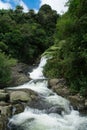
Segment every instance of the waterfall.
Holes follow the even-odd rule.
[[[14,88],[14,89],[25,88],[30,89],[35,91],[40,95],[44,102],[45,103],[47,103],[49,107],[49,111],[48,108],[46,108],[41,110],[33,108],[31,108],[27,106],[24,111],[24,112],[21,113],[13,116],[9,121],[8,125],[10,129],[11,130],[87,130],[87,117],[84,117],[80,116],[79,112],[74,110],[72,110],[70,109],[70,105],[69,101],[60,96],[59,96],[51,90],[47,88],[48,84],[48,83],[46,79],[43,74],[43,68],[47,61],[47,58],[45,57],[43,57],[40,62],[39,66],[30,73],[29,73],[32,80],[29,82],[25,84]],[[60,114],[56,111],[60,110],[57,108],[62,108],[62,113]]]

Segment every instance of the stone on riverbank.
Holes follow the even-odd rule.
[[[5,130],[7,128],[8,118],[15,114],[19,114],[19,113],[23,112],[26,106],[31,106],[32,103],[33,105],[35,101],[38,101],[38,94],[35,92],[31,90],[27,89],[16,89],[18,90],[14,89],[15,90],[11,89],[4,89],[6,90],[2,89],[4,90],[0,90],[0,94],[1,98],[0,101],[1,99],[0,104],[0,130]],[[9,96],[9,100],[8,98]]]
[[[11,67],[11,74],[12,72],[11,76],[12,82],[11,80],[10,86],[16,86],[24,84],[24,83],[29,81],[30,80],[28,74],[27,75],[28,71],[27,73],[29,66],[23,63],[17,63],[16,65]]]
[[[11,93],[10,96],[10,102],[13,102],[11,103],[16,102],[20,102],[18,101],[22,102],[26,102],[31,101],[31,99],[29,95],[25,92],[21,91],[15,91]]]
[[[71,93],[71,92],[67,86],[65,81],[62,77],[62,79],[50,79],[48,82],[48,87],[50,88],[59,95],[67,99],[71,102],[71,104],[74,108],[75,109],[79,110],[81,113],[86,113],[87,115],[87,99],[82,97],[81,95],[80,97],[80,94]]]

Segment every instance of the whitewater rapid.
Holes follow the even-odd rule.
[[[24,112],[21,113],[13,116],[9,121],[8,125],[10,129],[11,130],[87,130],[87,117],[84,117],[80,116],[79,112],[72,109],[70,109],[70,103],[69,101],[65,99],[60,96],[59,96],[51,90],[47,88],[48,84],[48,82],[44,76],[43,73],[43,68],[45,65],[47,61],[47,58],[45,57],[43,57],[40,62],[39,66],[30,73],[29,74],[32,80],[29,82],[25,84],[14,88],[15,89],[24,88],[25,90],[25,88],[33,90],[39,94],[48,105],[52,107],[50,109],[56,108],[60,106],[63,110],[61,114],[56,113],[52,112],[47,113],[47,111],[46,109],[38,110],[40,109],[31,108],[27,106],[24,111]]]

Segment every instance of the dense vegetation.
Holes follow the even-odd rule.
[[[72,91],[79,92],[83,95],[85,96],[85,95],[87,91],[87,1],[85,0],[69,0],[67,4],[69,7],[68,11],[63,15],[59,18],[57,23],[55,37],[55,43],[52,47],[48,49],[46,53],[50,53],[54,56],[53,57],[52,59],[48,61],[48,63],[45,68],[45,70],[44,72],[46,76],[51,77],[64,77],[67,81],[68,85]],[[56,49],[51,49],[54,48]]]
[[[58,15],[56,11],[52,10],[50,6],[48,5],[44,5],[42,6],[37,14],[33,10],[29,10],[29,12],[24,14],[22,6],[17,6],[15,10],[0,10],[0,86],[3,85],[8,85],[11,79],[10,72],[9,70],[11,65],[17,60],[15,60],[11,59],[13,58],[17,59],[19,61],[26,62],[24,63],[32,64],[37,57],[38,57],[45,51],[44,55],[45,54],[47,54],[52,55],[52,59],[48,60],[48,62],[44,70],[44,74],[48,77],[55,78],[53,77],[61,78],[61,77],[65,78],[70,89],[75,92],[79,92],[83,95],[85,96],[87,89],[87,1],[85,0],[69,0],[67,4],[69,8],[67,12],[61,16]]]
[[[50,46],[52,45],[54,40],[53,37],[55,31],[57,20],[57,19],[59,16],[56,11],[52,10],[50,6],[48,5],[43,5],[37,14],[33,11],[35,10],[29,10],[29,12],[25,13],[24,14],[23,9],[21,6],[17,6],[15,10],[10,10],[12,9],[6,10],[0,10],[0,86],[5,85],[3,86],[8,85],[11,79],[10,69],[11,64],[9,63],[14,63],[14,61],[12,61],[12,58],[16,59],[19,61],[24,62],[30,64],[32,64],[36,59],[38,57]]]

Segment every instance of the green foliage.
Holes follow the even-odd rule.
[[[45,5],[42,6],[39,11],[37,15],[37,19],[38,23],[42,26],[46,33],[46,39],[47,43],[46,41],[47,48],[46,49],[52,45],[53,45],[54,41],[54,36],[53,38],[56,27],[57,20],[59,17],[59,16],[56,11],[52,10],[50,6],[45,4]]]
[[[5,43],[1,41],[0,44],[0,51],[1,51],[5,52],[8,48],[8,47]]]
[[[55,34],[57,38],[59,38],[61,40],[66,39],[64,38],[69,37],[73,34],[71,33],[75,31],[74,30],[75,19],[74,18],[69,16],[67,12],[66,14],[65,14],[58,20],[57,25],[57,33]]]
[[[50,45],[54,44],[54,40],[53,39],[56,26],[57,19],[59,16],[56,11],[52,10],[50,6],[49,5],[45,5],[43,6],[42,6],[37,14],[33,11],[35,10],[29,10],[29,12],[25,13],[23,11],[23,7],[19,6],[15,7],[17,8],[13,10],[12,9],[6,10],[2,9],[1,11],[0,9],[0,86],[7,86],[9,83],[11,79],[10,66],[11,66],[15,65],[17,61],[21,61],[26,63],[31,64],[35,61],[36,61],[36,57],[37,59]],[[16,58],[17,60],[15,60]]]
[[[53,37],[56,25],[58,15],[57,15],[56,11],[52,10],[50,6],[46,5],[45,5],[41,7],[38,13],[39,14],[35,14],[34,10],[29,10],[29,12],[25,13],[23,11],[23,7],[19,6],[17,6],[15,10],[0,10],[0,49],[8,55],[11,55],[11,57],[15,58],[23,62],[30,63],[34,62],[34,59],[38,57],[41,53],[43,53],[45,49],[46,49],[51,45],[53,44]],[[43,14],[42,16],[40,15]],[[47,14],[46,12],[47,10]],[[43,16],[43,20],[42,18]]]
[[[5,53],[0,52],[0,88],[2,88],[8,86],[11,81],[11,67],[17,64],[17,60],[9,57],[4,54]]]
[[[58,20],[57,25],[57,29],[55,35],[55,44],[58,48],[53,54],[52,52],[53,57],[54,58],[50,59],[45,67],[45,68],[44,72],[47,77],[64,77],[66,80],[69,87],[70,85],[71,90],[75,92],[79,92],[84,96],[86,95],[87,87],[87,8],[87,1],[83,0],[69,0],[69,10]]]
[[[6,57],[4,53],[0,53],[0,86],[2,87],[8,85],[11,79],[10,75],[11,75],[9,63],[9,60],[7,56]]]

